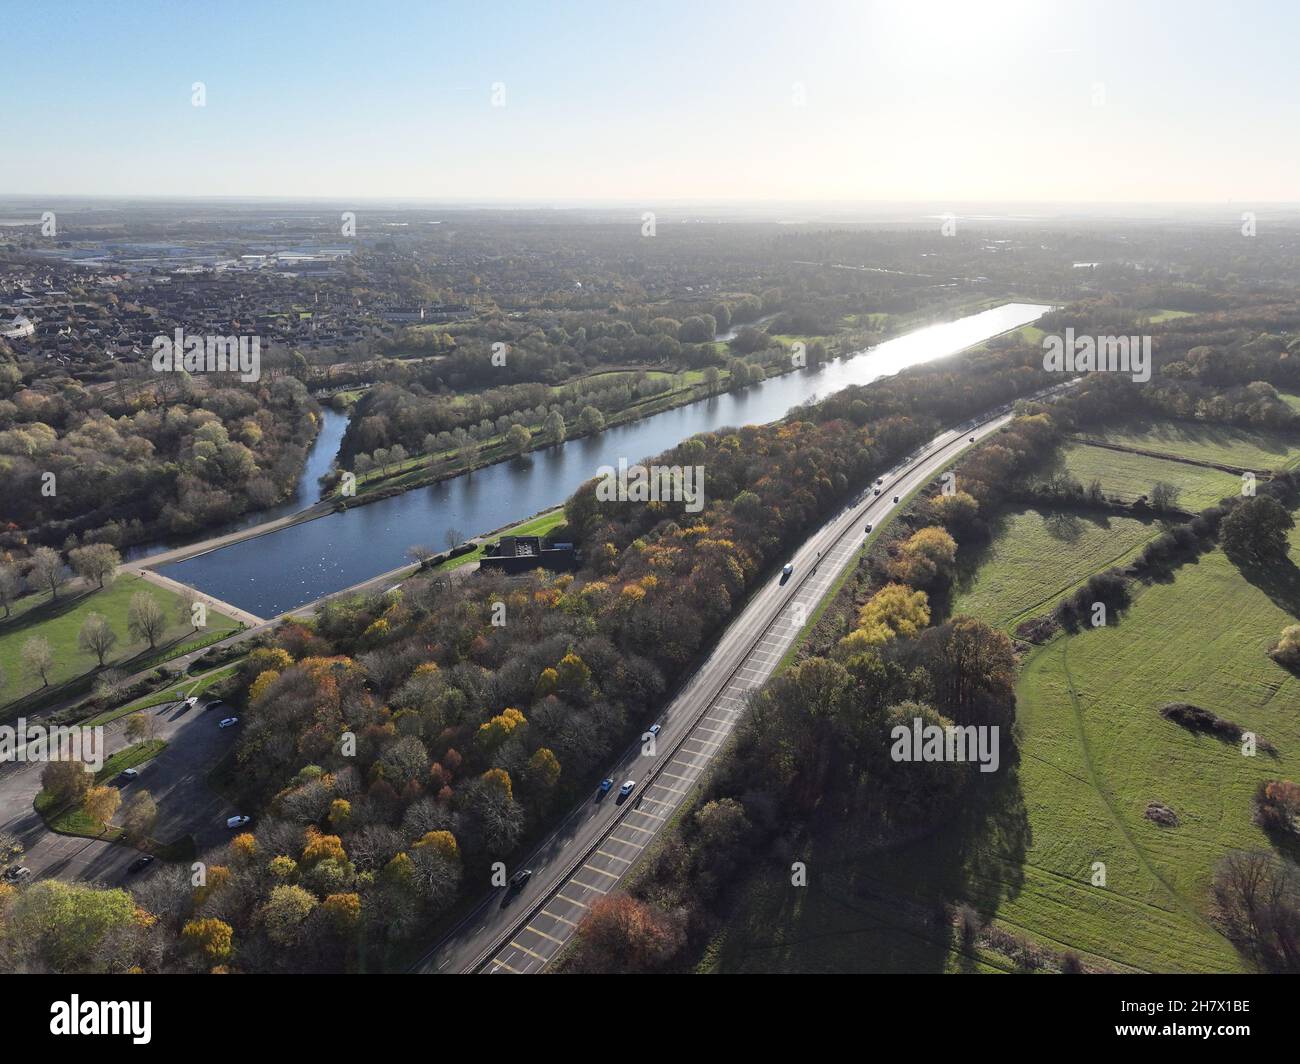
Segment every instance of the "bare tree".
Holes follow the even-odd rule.
[[[453,549],[465,540],[464,534],[460,529],[453,527],[449,527],[444,534],[444,539],[449,549]]]
[[[147,640],[151,649],[155,647],[158,639],[166,629],[166,618],[162,608],[154,597],[145,591],[139,591],[132,595],[128,609],[128,629],[137,638]]]
[[[430,546],[417,544],[409,547],[406,552],[409,558],[413,561],[424,567],[430,559],[434,556],[435,552]]]
[[[111,544],[97,543],[74,549],[69,552],[69,559],[75,571],[86,580],[96,583],[101,589],[116,576],[121,560],[119,553]]]
[[[6,618],[10,616],[12,604],[17,600],[21,593],[23,584],[17,568],[10,564],[0,564],[0,604],[4,609]]]
[[[48,674],[55,665],[52,647],[48,640],[40,636],[33,636],[24,643],[20,652],[25,667],[29,674],[41,677],[44,687],[49,685]]]
[[[95,654],[100,668],[104,666],[104,658],[116,645],[118,637],[104,617],[100,613],[92,612],[86,616],[78,635],[78,643],[82,650]]]
[[[58,552],[48,547],[40,547],[33,552],[29,574],[29,580],[35,588],[49,588],[53,599],[57,598],[58,590],[68,579],[68,571]]]

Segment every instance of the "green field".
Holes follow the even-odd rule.
[[[1261,779],[1297,778],[1288,763],[1300,749],[1300,681],[1265,656],[1282,628],[1300,618],[1300,571],[1288,561],[1268,576],[1245,576],[1217,549],[1177,568],[1171,581],[1134,585],[1134,604],[1108,627],[1060,636],[1025,656],[1018,684],[1018,759],[991,778],[978,777],[970,797],[934,835],[886,848],[851,821],[823,830],[801,844],[799,853],[749,875],[731,918],[700,963],[704,971],[994,972],[1013,969],[1014,961],[980,941],[965,945],[938,912],[945,906],[969,905],[1000,931],[1051,952],[1075,951],[1087,966],[1118,971],[1242,971],[1249,965],[1208,920],[1213,868],[1230,849],[1271,847],[1253,820],[1253,796]],[[955,591],[953,614],[967,613],[1004,628],[1043,611],[1093,573],[1127,561],[1161,526],[1132,519],[1016,508],[997,517],[992,544],[959,558],[969,575]],[[1184,508],[1210,504],[1237,486],[1234,474],[1081,445],[1065,447],[1061,466],[1084,484],[1098,476],[1108,494],[1134,498],[1160,479],[1179,485]],[[1266,432],[1166,423],[1106,436],[1109,440],[1214,461],[1265,468],[1300,459],[1294,444]],[[1281,754],[1244,757],[1237,746],[1188,732],[1160,718],[1158,708],[1176,700],[1204,706],[1274,743]],[[1153,800],[1172,808],[1181,823],[1160,828],[1143,814]],[[807,862],[808,887],[789,886],[789,859]],[[1290,533],[1292,557],[1300,558],[1299,527]],[[1105,866],[1105,887],[1090,882],[1098,863]]]
[[[1166,420],[1151,424],[1133,424],[1111,428],[1095,437],[1112,444],[1125,445],[1203,461],[1216,462],[1256,470],[1291,468],[1300,462],[1300,438],[1278,432],[1214,424]]]
[[[1245,963],[1205,917],[1214,864],[1229,850],[1270,845],[1252,820],[1254,790],[1262,779],[1295,776],[1285,765],[1300,747],[1300,681],[1271,662],[1264,652],[1300,611],[1294,568],[1279,573],[1277,587],[1252,585],[1218,550],[1180,568],[1172,582],[1144,586],[1119,624],[1056,639],[1027,658],[1017,690],[1021,756],[1018,764],[981,785],[950,826],[923,841],[876,853],[846,825],[798,855],[809,867],[810,887],[790,889],[787,870],[779,866],[751,877],[737,915],[704,961],[709,970],[983,971],[1008,967],[996,954],[955,948],[951,933],[924,917],[940,903],[968,903],[1006,930],[1056,950],[1073,949],[1090,965],[1150,971],[1238,971]],[[1158,717],[1160,705],[1187,700],[1238,722],[1278,746],[1282,759],[1242,757],[1238,747],[1184,731]],[[1148,801],[1170,806],[1182,820],[1178,827],[1160,828],[1142,816]],[[1095,861],[1105,864],[1106,887],[1090,884]],[[1299,530],[1292,533],[1292,553],[1300,556]]]
[[[960,583],[953,605],[953,614],[971,614],[999,627],[1010,627],[1031,616],[1047,612],[1052,603],[1094,573],[1125,562],[1143,544],[1161,532],[1158,523],[1111,515],[1025,509],[1006,511],[998,517],[993,542],[973,557],[963,558],[964,566],[974,569],[974,575]]]
[[[1072,476],[1086,487],[1095,479],[1099,480],[1106,495],[1130,502],[1142,495],[1150,495],[1153,485],[1161,481],[1176,485],[1180,490],[1176,504],[1182,509],[1196,512],[1215,504],[1224,496],[1237,494],[1241,488],[1240,477],[1215,469],[1081,444],[1067,444],[1063,449],[1060,469]]]
[[[28,676],[22,668],[21,647],[29,638],[39,635],[48,640],[53,648],[55,665],[48,675],[51,688],[98,668],[95,656],[78,648],[78,633],[87,615],[95,611],[105,617],[119,641],[105,660],[108,667],[132,668],[132,659],[144,658],[137,667],[144,667],[158,656],[149,654],[148,644],[129,635],[126,619],[131,596],[142,589],[155,597],[166,613],[169,628],[158,642],[159,650],[174,641],[193,641],[239,628],[235,621],[209,607],[207,628],[196,635],[186,620],[182,623],[177,614],[179,596],[166,588],[148,583],[134,573],[124,573],[107,588],[87,593],[64,591],[52,603],[48,594],[29,595],[15,606],[12,617],[0,623],[0,662],[4,662],[4,686],[0,690],[0,706],[42,688],[41,678]]]

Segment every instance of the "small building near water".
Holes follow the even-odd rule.
[[[503,536],[497,543],[485,545],[484,552],[480,559],[480,569],[516,574],[539,568],[555,571],[569,571],[577,568],[579,563],[575,544],[566,542],[555,542],[535,536]]]

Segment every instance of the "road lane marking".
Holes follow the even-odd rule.
[[[607,838],[611,841],[616,842],[623,845],[627,845],[637,850],[644,848],[644,843],[638,841],[628,840],[624,839],[613,834],[613,828]]]
[[[518,971],[503,961],[493,957],[492,963],[514,974],[520,974]]]
[[[549,959],[521,945],[516,941],[511,941],[509,946],[519,949],[524,953],[539,960],[543,961],[544,964]]]
[[[579,925],[575,922],[552,912],[547,909],[542,909],[540,913],[560,922],[568,925],[576,929]],[[556,896],[563,898],[563,895]]]
[[[633,825],[625,821],[618,826],[626,827],[632,830],[653,836],[655,833],[652,829],[647,829]],[[633,812],[638,812],[637,810],[633,810]]]
[[[583,902],[570,898],[563,894],[564,893],[557,892],[556,897],[584,909],[588,909],[590,907]]]
[[[576,885],[603,895],[608,892],[601,888],[593,886],[577,879],[575,874],[569,881]],[[584,868],[591,866],[583,865]],[[618,877],[612,877],[616,879]]]
[[[525,929],[543,938],[562,946],[565,944],[563,940],[541,931],[529,924]]]
[[[616,855],[604,850],[599,849],[595,851],[599,855],[631,865],[634,859],[630,859]],[[616,875],[611,878],[618,878]],[[611,873],[603,873],[608,875]]]

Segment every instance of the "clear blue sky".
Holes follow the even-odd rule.
[[[791,200],[1294,201],[1300,198],[1299,6],[1293,2],[920,0],[875,3],[823,0],[555,3],[461,2],[92,2],[0,0],[6,35],[0,77],[7,145],[0,157],[0,193],[534,200]],[[191,106],[191,84],[206,84],[207,106]],[[505,83],[505,107],[490,105],[495,82]]]

